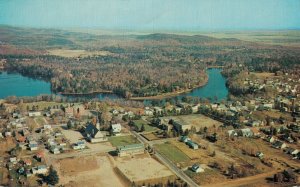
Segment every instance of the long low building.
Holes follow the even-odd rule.
[[[144,145],[142,144],[133,144],[129,145],[119,146],[117,148],[118,156],[121,157],[126,156],[130,156],[138,154],[143,154],[145,149]]]

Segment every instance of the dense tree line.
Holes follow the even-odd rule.
[[[200,35],[190,36],[163,34],[155,34],[139,36],[132,35],[124,36],[104,36],[55,30],[50,30],[52,34],[50,38],[45,30],[31,30],[24,33],[10,28],[1,32],[14,36],[9,39],[4,38],[3,42],[12,46],[16,45],[23,49],[23,53],[10,54],[9,52],[0,53],[0,58],[8,60],[4,67],[10,71],[16,71],[31,77],[44,79],[51,82],[52,91],[66,93],[87,93],[109,91],[125,97],[138,96],[136,97],[151,96],[194,88],[206,81],[205,67],[213,65],[225,65],[229,71],[223,71],[225,76],[230,77],[239,73],[241,65],[249,70],[275,72],[299,64],[299,48],[276,46],[269,46],[232,39],[218,39]],[[91,55],[69,58],[51,55],[46,50],[59,48],[79,49],[91,52],[104,51],[106,55]]]

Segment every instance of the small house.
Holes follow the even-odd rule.
[[[36,117],[41,116],[41,112],[37,111],[31,111],[29,112],[28,113],[29,117]]]
[[[72,146],[74,150],[83,149],[86,147],[85,141],[79,141]]]
[[[60,150],[59,147],[55,146],[52,146],[50,149],[50,151],[54,154],[60,154]]]
[[[268,136],[266,139],[267,142],[273,143],[275,140],[274,136]]]
[[[258,152],[254,155],[257,157],[261,159],[263,159],[264,155],[262,152]]]
[[[247,137],[252,137],[253,135],[253,133],[251,129],[247,128],[243,129],[241,129],[242,135],[242,136]]]
[[[189,139],[186,143],[190,148],[195,150],[198,149],[199,149],[199,145],[196,143],[190,140]]]
[[[192,171],[196,173],[204,172],[204,169],[198,164],[193,164],[191,168]]]
[[[48,170],[47,166],[43,165],[38,165],[40,166],[34,167],[32,169],[32,173],[35,174],[45,174],[49,171]]]
[[[279,149],[283,149],[287,147],[287,145],[283,142],[279,141],[275,141],[272,145],[273,148]]]
[[[27,166],[31,166],[32,165],[32,161],[29,159],[24,159],[24,164]]]
[[[16,164],[18,161],[16,157],[12,157],[9,159],[11,163]]]
[[[191,139],[187,136],[181,136],[180,139],[180,141],[185,143]]]
[[[229,138],[230,137],[234,136],[238,136],[238,133],[234,130],[229,130],[227,131],[228,133]]]
[[[121,132],[122,126],[121,128],[121,124],[117,123],[119,124],[113,124],[111,125],[112,133],[116,134]]]
[[[30,141],[28,145],[30,150],[33,151],[38,150],[38,143],[35,141]]]

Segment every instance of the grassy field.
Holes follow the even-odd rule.
[[[111,144],[115,147],[120,146],[133,144],[140,143],[136,138],[130,135],[128,136],[121,136],[109,137],[108,139]]]
[[[148,132],[159,130],[155,127],[153,127],[149,125],[147,121],[141,120],[134,120],[133,123],[134,121],[135,125],[137,125],[138,128],[141,129],[141,127],[144,123],[145,131]]]
[[[158,151],[159,152],[165,156],[170,160],[175,163],[185,162],[190,160],[188,156],[186,155],[176,147],[173,145],[167,142],[168,143],[156,145],[156,147]]]

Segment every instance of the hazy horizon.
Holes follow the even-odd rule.
[[[214,0],[210,1],[204,0],[189,0],[191,1],[169,0],[161,1],[155,0],[149,1],[127,0],[98,1],[92,0],[83,1],[81,0],[67,0],[63,1],[55,0],[49,1],[27,0],[0,0],[0,25],[34,28],[75,29],[105,30],[124,31],[151,32],[196,32],[200,31],[204,32],[235,31],[260,31],[283,30],[296,30],[300,29],[300,1],[296,0],[289,0],[285,1],[279,0],[254,0],[250,2],[245,0]]]

